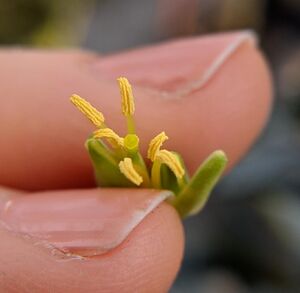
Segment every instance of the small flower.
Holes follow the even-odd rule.
[[[124,137],[120,136],[113,130],[106,126],[103,114],[85,100],[77,95],[72,95],[70,100],[97,128],[86,142],[86,147],[90,155],[95,171],[96,180],[99,186],[124,187],[140,187],[149,188],[168,189],[174,191],[175,197],[171,203],[182,217],[194,214],[202,209],[211,191],[217,182],[223,171],[227,163],[227,159],[225,153],[221,151],[215,151],[208,158],[198,169],[190,180],[181,156],[177,153],[162,148],[163,143],[169,138],[164,131],[160,133],[150,141],[147,155],[148,159],[152,162],[152,166],[147,167],[144,160],[139,151],[139,138],[135,131],[135,125],[133,116],[135,111],[134,99],[131,86],[126,78],[120,77],[118,80],[122,103],[122,112],[126,119],[127,123],[127,133]]]

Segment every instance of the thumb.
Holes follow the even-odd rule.
[[[0,292],[7,292],[157,292],[167,292],[176,276],[182,258],[183,246],[183,232],[180,220],[175,210],[167,204],[162,202],[169,196],[169,192],[160,192],[149,190],[109,189],[88,189],[38,193],[31,195],[7,195],[0,203]]]
[[[124,122],[120,112],[120,105],[118,89],[114,78],[125,75],[133,85],[136,108],[135,118],[137,131],[141,141],[141,150],[145,153],[149,141],[159,132],[165,131],[171,139],[167,147],[182,154],[189,170],[193,173],[207,155],[218,148],[224,150],[229,158],[231,168],[248,149],[262,129],[270,109],[271,95],[270,76],[264,58],[256,46],[252,35],[242,32],[232,34],[222,34],[213,36],[180,40],[110,56],[101,57],[83,52],[23,50],[8,51],[4,50],[0,51],[0,74],[1,86],[0,129],[1,137],[5,138],[5,143],[0,144],[0,162],[6,168],[0,168],[0,184],[28,190],[56,189],[92,186],[93,176],[90,163],[82,144],[93,127],[78,114],[71,106],[68,98],[71,94],[76,93],[86,98],[105,115],[107,124],[122,136],[124,132]]]

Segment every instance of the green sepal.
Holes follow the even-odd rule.
[[[228,159],[223,151],[215,151],[206,159],[198,169],[190,181],[182,191],[178,195],[172,202],[172,204],[177,210],[182,218],[198,213],[204,206],[207,201],[212,190],[218,181],[226,166]]]
[[[94,169],[95,174],[96,182],[98,186],[107,187],[134,187],[135,185],[131,182],[121,173],[119,169],[118,162],[114,156],[114,155],[110,150],[101,140],[98,140],[91,138],[86,141],[85,145],[89,153]]]

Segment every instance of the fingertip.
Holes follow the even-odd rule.
[[[124,121],[120,111],[118,87],[113,79],[126,74],[134,86],[137,131],[141,139],[141,147],[145,155],[150,140],[161,131],[165,131],[170,138],[166,146],[170,149],[181,153],[192,173],[213,150],[222,149],[228,154],[230,167],[237,163],[253,143],[262,130],[270,113],[272,94],[272,84],[269,70],[264,57],[255,45],[255,41],[249,33],[242,32],[233,34],[220,34],[213,36],[180,40],[103,58],[96,58],[94,54],[82,53],[50,53],[46,51],[4,52],[0,54],[3,64],[0,76],[4,80],[1,90],[2,96],[6,98],[0,110],[1,131],[7,142],[1,145],[1,162],[7,167],[0,171],[0,184],[30,190],[73,188],[93,186],[93,176],[91,166],[83,146],[84,141],[93,128],[69,105],[68,96],[74,91],[86,98],[105,115],[110,126],[120,135],[125,133]],[[23,131],[18,131],[21,124]]]
[[[144,134],[143,140],[147,141],[161,130],[165,130],[170,137],[168,146],[183,154],[189,168],[193,173],[206,156],[213,151],[220,149],[224,150],[229,158],[229,167],[235,165],[251,146],[262,130],[269,116],[272,102],[273,92],[271,74],[265,57],[258,46],[258,39],[255,33],[251,31],[232,32],[208,35],[197,38],[186,38],[164,43],[159,46],[149,47],[109,56],[96,63],[97,70],[103,75],[111,78],[120,74],[125,74],[134,85],[142,87],[136,89],[138,97],[143,94],[142,90],[148,90],[141,99],[137,100],[137,120],[143,121],[143,128],[148,130]],[[148,145],[144,145],[145,152]]]
[[[160,76],[167,74],[168,78],[152,89],[169,89],[159,94],[150,96],[149,100],[144,98],[140,105],[141,110],[137,114],[138,118],[143,121],[143,127],[148,130],[143,140],[148,141],[156,133],[164,129],[169,136],[168,147],[177,151],[182,154],[189,169],[193,173],[205,158],[213,151],[221,149],[227,154],[229,161],[228,168],[234,166],[250,148],[262,131],[270,114],[272,104],[273,90],[271,74],[266,60],[250,33],[241,33],[220,35],[178,42],[169,45],[169,59],[167,65],[163,66],[165,60],[161,60]],[[137,78],[137,84],[141,84],[146,88],[148,83],[153,86],[156,80],[155,71],[148,70],[146,79]],[[178,64],[184,65],[186,60],[190,60],[188,72],[178,70],[173,75],[169,70]],[[156,105],[156,111],[151,112],[147,109]],[[145,99],[150,104],[142,109],[142,103],[146,104]],[[210,62],[205,61],[208,55]]]
[[[79,240],[81,244],[100,242],[106,242],[98,235],[109,236],[111,232],[103,230],[110,228],[104,226],[101,231],[102,223],[95,219],[101,217],[94,213],[93,209],[82,224],[73,219],[71,227],[68,221],[71,216],[72,211],[69,212],[69,206],[62,207],[58,202],[58,207],[54,209],[49,201],[51,196],[65,200],[70,196],[63,192],[57,194],[49,193],[49,199],[45,198],[48,208],[58,216],[63,212],[66,223],[59,223],[47,216],[47,219],[41,215],[28,215],[29,210],[38,208],[41,204],[33,197],[47,197],[47,194],[37,194],[30,199],[30,195],[25,196],[21,203],[12,202],[5,207],[6,212],[11,208],[16,210],[12,216],[22,220],[22,228],[34,235],[24,237],[18,232],[8,232],[5,227],[9,228],[12,222],[1,216],[0,270],[3,274],[0,284],[0,289],[6,292],[23,292],[27,290],[31,292],[49,291],[58,293],[65,292],[167,292],[175,278],[180,266],[183,254],[184,238],[182,224],[175,209],[166,203],[162,203],[152,210],[129,235],[120,245],[103,254],[87,257],[82,257],[68,254],[62,249],[54,248],[52,244],[47,244],[48,241],[54,241],[58,237],[74,246]],[[125,190],[120,196],[115,196],[116,192],[112,190],[108,194],[114,197],[113,202],[116,208],[106,213],[108,197],[101,197],[102,211],[100,206],[99,214],[103,214],[103,226],[107,220],[111,222],[111,226],[114,231],[115,221],[122,221],[123,217],[120,218],[118,205],[124,209],[127,201]],[[71,205],[85,214],[88,206],[96,205],[95,200],[96,190],[72,192],[75,203]],[[138,209],[133,213],[134,218],[142,212],[141,206],[152,206],[150,198],[154,199],[158,196],[145,196],[140,192],[131,193],[132,196],[139,202]],[[44,240],[38,239],[44,230],[48,231],[48,237]],[[87,226],[95,232],[76,231],[81,227],[84,231]],[[141,201],[138,200],[138,194],[145,198]],[[67,227],[72,230],[59,233]],[[84,200],[83,193],[88,200]],[[3,227],[3,220],[7,220]],[[77,239],[81,234],[81,240]],[[38,223],[36,216],[40,219]],[[12,226],[16,230],[16,225]],[[55,241],[56,245],[60,242]],[[79,209],[75,207],[79,205]]]
[[[168,292],[175,279],[180,267],[182,261],[184,246],[184,234],[181,221],[175,209],[166,203],[163,203],[150,214],[145,219],[122,245],[117,250],[113,252],[109,260],[117,267],[121,263],[125,264],[127,273],[131,271],[130,276],[126,277],[127,283],[127,287],[132,289],[127,292]],[[113,292],[120,292],[121,287],[116,287],[116,291],[110,291]],[[125,272],[122,270],[117,272],[120,275]]]

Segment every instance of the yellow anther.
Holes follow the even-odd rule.
[[[121,172],[126,178],[135,184],[139,186],[143,181],[143,179],[137,172],[134,168],[133,165],[132,160],[129,158],[124,158],[124,160],[119,163],[119,168]]]
[[[151,140],[150,145],[149,143],[148,153],[147,157],[153,161],[154,161],[158,151],[159,151],[162,145],[168,138],[168,136],[166,136],[165,132],[162,132],[159,134]]]
[[[103,114],[96,109],[88,102],[79,96],[74,94],[75,95],[72,95],[70,99],[73,104],[77,107],[77,109],[83,113],[96,127],[101,127],[101,126],[104,122],[104,118]]]
[[[133,95],[131,86],[127,79],[123,77],[119,77],[118,80],[120,89],[120,93],[122,98],[122,111],[125,116],[131,116],[134,114],[135,108]]]
[[[93,137],[97,139],[100,138],[106,138],[111,143],[113,147],[124,146],[124,139],[114,132],[112,129],[108,128],[102,128],[104,129],[99,129],[94,132]]]
[[[172,171],[178,179],[180,179],[184,176],[185,172],[178,157],[173,153],[169,151],[165,150],[161,150],[157,152],[156,159],[161,161],[161,163],[166,164]]]

